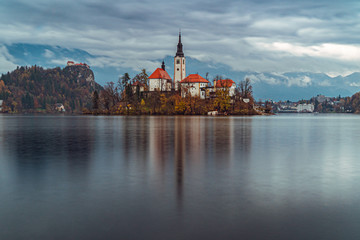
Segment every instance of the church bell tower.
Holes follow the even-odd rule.
[[[176,54],[174,58],[174,85],[175,90],[179,90],[180,88],[180,81],[186,77],[186,62],[185,57],[183,51],[183,46],[181,42],[181,32],[179,32],[179,41],[177,46],[177,50]]]

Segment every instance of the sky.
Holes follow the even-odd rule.
[[[82,49],[97,57],[91,60],[90,66],[99,66],[130,67],[135,69],[155,67],[153,60],[175,54],[179,29],[181,29],[185,55],[199,60],[225,64],[237,71],[249,71],[278,73],[291,72],[308,72],[325,73],[331,76],[346,75],[360,70],[360,3],[356,1],[324,1],[244,0],[225,0],[221,1],[201,0],[180,1],[146,0],[123,1],[119,0],[64,0],[60,1],[42,0],[2,0],[0,7],[0,69],[11,68],[16,65],[12,56],[7,52],[5,44],[21,43],[40,44]],[[52,52],[46,52],[50,57]]]

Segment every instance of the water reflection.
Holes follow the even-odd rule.
[[[56,176],[60,177],[65,175],[70,179],[79,181],[79,178],[85,180],[87,175],[94,147],[94,131],[89,131],[90,125],[88,119],[82,119],[80,123],[71,118],[57,118],[53,117],[37,118],[23,116],[16,118],[16,121],[10,123],[2,133],[6,141],[2,145],[6,147],[3,153],[8,164],[17,176],[16,180],[18,184],[32,184],[31,181],[35,181],[41,185],[46,185],[48,181]]]
[[[178,207],[180,210],[182,209],[183,195],[184,173],[185,153],[186,144],[185,146],[186,139],[185,141],[185,134],[184,132],[186,128],[185,122],[183,118],[176,118],[175,121],[174,137],[175,141],[174,148],[174,155],[176,179],[176,190],[177,188],[176,195],[177,203]]]
[[[358,230],[360,196],[356,188],[360,179],[358,158],[360,151],[356,144],[360,139],[359,117],[313,117],[309,115],[300,119],[293,117],[244,118],[238,117],[100,117],[20,116],[0,115],[0,225],[5,226],[0,233],[0,239],[24,239],[29,236],[34,239],[117,239],[126,236],[131,239],[266,239],[270,236],[279,239],[356,239],[360,234]]]
[[[206,167],[214,165],[223,169],[231,170],[228,165],[238,157],[247,158],[250,151],[251,139],[251,118],[215,118],[193,117],[176,117],[170,118],[158,117],[150,118],[149,129],[149,145],[150,161],[153,161],[156,168],[156,174],[162,177],[161,187],[164,187],[164,180],[169,173],[168,165],[173,165],[177,204],[180,209],[182,208],[184,194],[186,194],[185,182],[187,171],[195,172],[198,174],[207,174]],[[235,125],[237,130],[233,130]]]

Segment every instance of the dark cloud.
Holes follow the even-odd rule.
[[[196,58],[226,64],[237,70],[270,71],[286,72],[300,67],[304,70],[323,72],[345,72],[358,70],[360,58],[351,53],[360,51],[359,4],[355,1],[319,1],[307,0],[301,1],[267,0],[238,1],[234,0],[216,1],[176,1],[178,2],[140,0],[136,1],[65,0],[61,1],[35,0],[3,0],[0,9],[2,20],[0,24],[2,35],[0,44],[9,44],[18,42],[55,45],[86,50],[95,55],[101,55],[99,62],[110,62],[114,65],[138,65],[142,62],[149,63],[154,59],[162,58],[166,55],[172,55],[176,44],[178,29],[182,28],[185,53]]]

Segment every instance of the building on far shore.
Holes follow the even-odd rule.
[[[182,97],[185,97],[189,95],[192,97],[199,97],[204,100],[206,96],[206,92],[205,88],[209,86],[209,81],[205,79],[198,74],[190,74],[189,76],[180,81],[181,87],[181,93]]]
[[[169,74],[166,72],[165,67],[164,61],[163,60],[161,68],[157,68],[149,77],[148,79],[149,85],[149,91],[171,91],[172,85],[172,80]]]
[[[78,66],[85,67],[90,69],[90,66],[85,63],[76,63],[73,61],[68,61],[67,64],[67,66]]]
[[[323,95],[320,94],[316,96],[315,99],[316,100],[320,103],[329,102],[331,101],[331,97],[327,97]]]
[[[61,103],[56,103],[55,106],[55,110],[59,112],[65,112],[66,111],[64,105]]]
[[[314,104],[298,104],[296,108],[297,110],[297,112],[307,112],[311,113],[314,112]]]
[[[229,79],[221,79],[219,80],[214,80],[214,90],[228,90],[229,92],[229,96],[231,97],[235,95],[236,84],[233,80]]]

